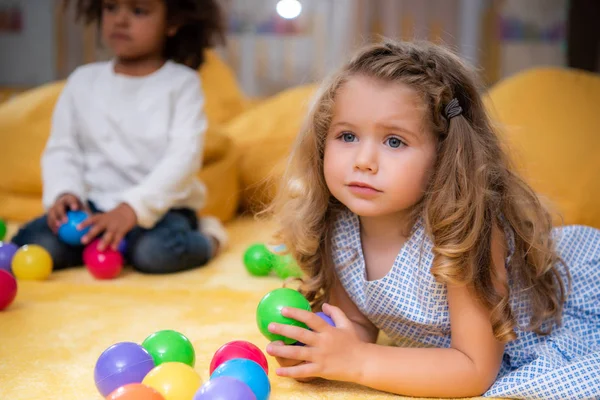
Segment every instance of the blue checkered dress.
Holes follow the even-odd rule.
[[[563,324],[546,337],[518,329],[518,339],[506,345],[500,372],[496,381],[485,395],[490,396],[535,399],[600,399],[600,231],[589,227],[571,226],[554,230],[559,252],[569,267],[572,277],[572,289],[564,309]],[[366,281],[358,217],[350,212],[341,213],[336,222],[333,239],[333,258],[337,273],[343,286],[362,313],[390,338],[402,346],[424,346],[449,347],[451,342],[449,313],[445,285],[436,282],[430,272],[433,259],[432,244],[426,233],[422,222],[417,222],[410,237],[398,254],[392,268],[385,277],[374,281]],[[513,312],[521,325],[526,326],[528,319],[528,306],[516,285],[511,285],[511,301]],[[514,248],[512,233],[507,229],[509,250]]]

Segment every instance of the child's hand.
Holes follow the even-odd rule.
[[[268,331],[294,339],[306,344],[306,346],[279,345],[269,344],[267,352],[278,359],[285,359],[285,364],[280,361],[282,368],[278,368],[276,374],[297,379],[319,377],[331,380],[354,382],[359,381],[361,365],[359,359],[364,343],[359,338],[352,323],[339,308],[327,304],[323,305],[323,311],[332,318],[336,326],[332,327],[316,314],[304,310],[293,308],[282,308],[282,315],[305,323],[312,331],[299,327],[274,323],[270,324]]]
[[[289,367],[294,366],[305,363],[305,361],[303,361],[291,359],[279,357],[275,357],[280,366],[285,367]],[[283,341],[275,341],[270,343],[269,347],[274,346],[284,346],[284,345]],[[308,382],[314,379],[314,377],[309,377],[311,378],[296,378],[298,381],[303,382]]]
[[[74,195],[69,193],[66,193],[57,198],[57,199],[52,207],[48,210],[47,217],[48,227],[56,234],[59,228],[62,224],[67,222],[66,214],[67,210],[77,211],[85,208],[79,198]]]
[[[137,217],[133,209],[127,203],[122,203],[111,211],[94,215],[88,218],[80,224],[79,229],[83,229],[88,226],[92,226],[88,233],[82,238],[82,243],[87,244],[100,234],[104,233],[97,249],[101,251],[109,246],[116,251],[120,242],[127,233],[136,226],[137,221]]]

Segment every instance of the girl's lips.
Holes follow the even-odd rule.
[[[122,33],[112,33],[110,36],[111,39],[116,40],[130,40],[130,36],[126,34]]]
[[[363,196],[373,196],[381,192],[381,191],[376,189],[369,185],[361,182],[351,182],[351,183],[347,185],[350,191],[355,194]]]

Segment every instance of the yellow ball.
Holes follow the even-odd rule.
[[[46,280],[50,275],[53,268],[53,262],[49,253],[41,246],[32,244],[23,246],[14,254],[12,261],[12,270],[14,275],[17,279],[28,280]]]
[[[142,384],[152,387],[164,396],[165,400],[191,400],[202,384],[201,378],[193,368],[186,364],[178,362],[168,362],[159,365],[150,371],[143,380]]]

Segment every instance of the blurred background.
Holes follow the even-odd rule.
[[[599,68],[600,0],[222,0],[229,29],[227,46],[217,50],[234,71],[244,94],[255,97],[266,97],[293,86],[318,81],[344,60],[356,46],[383,36],[406,40],[428,40],[448,45],[479,68],[488,84],[527,68],[543,65],[573,67],[597,72]],[[79,65],[110,57],[97,38],[96,26],[85,27],[73,21],[72,10],[63,13],[60,0],[0,0],[0,86],[13,88],[17,91],[64,78]]]

